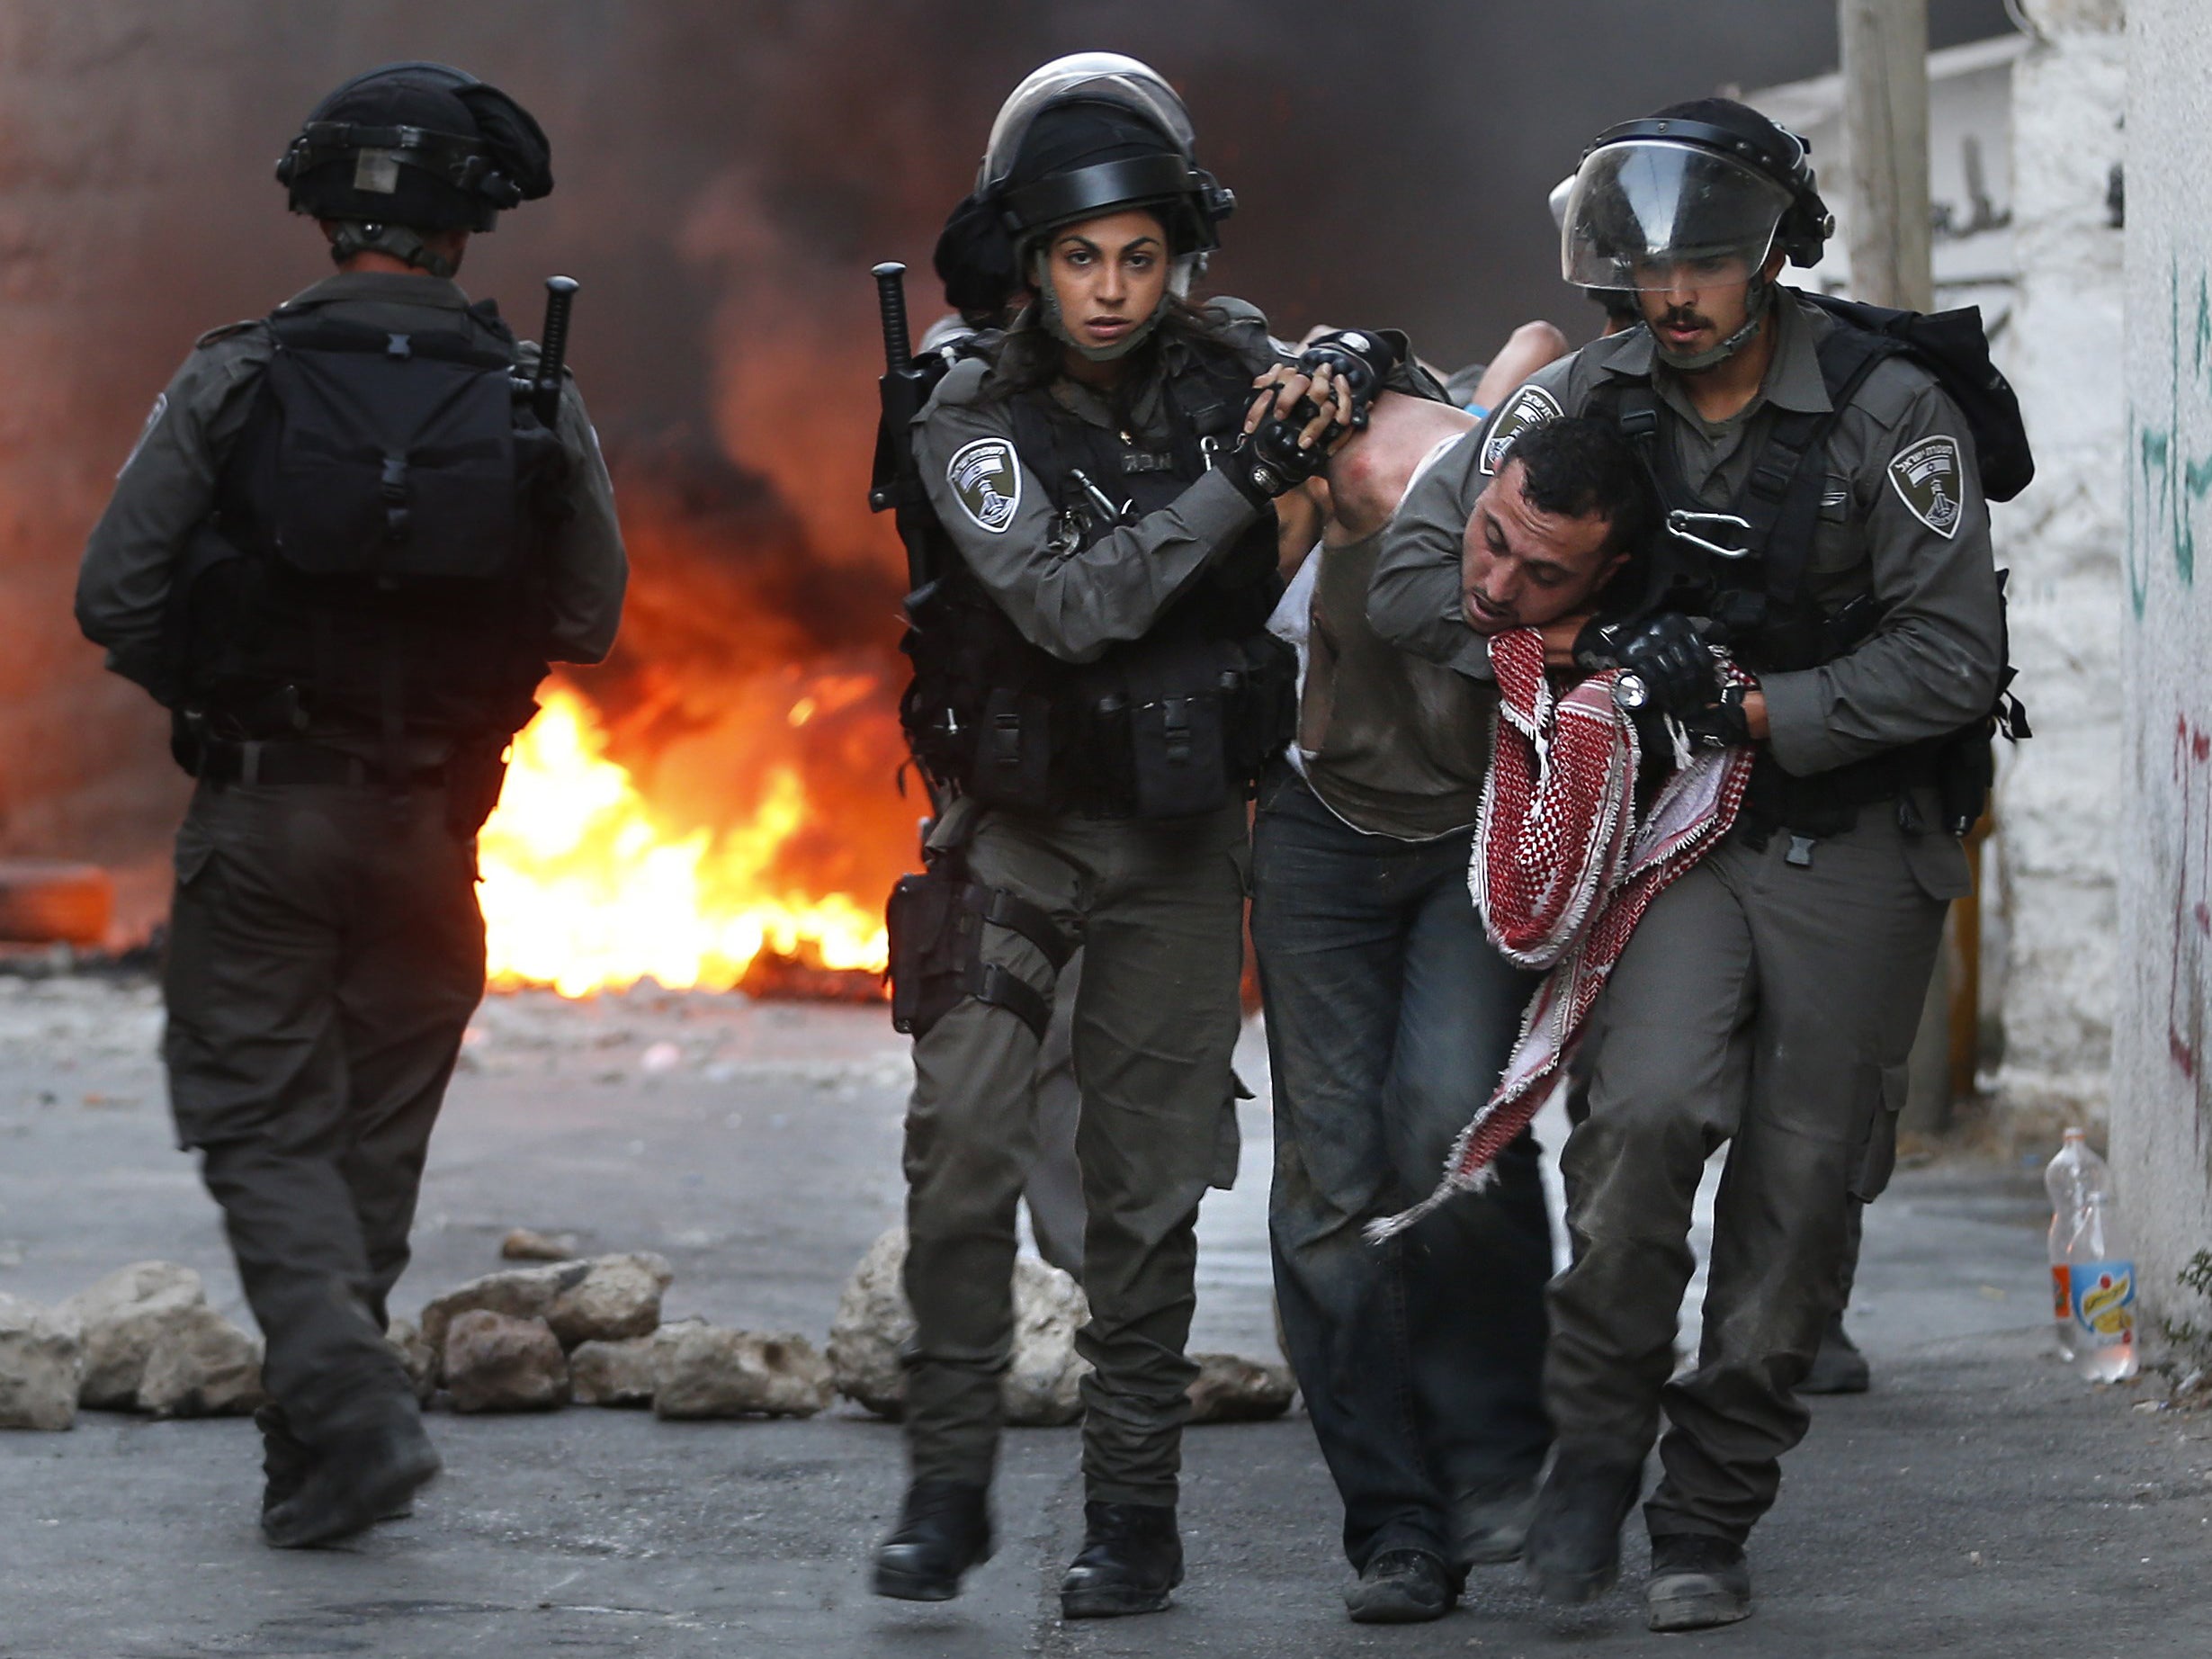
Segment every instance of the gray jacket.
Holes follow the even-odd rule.
[[[1876,632],[1844,656],[1810,670],[1761,675],[1775,759],[1786,772],[1806,776],[1961,727],[1990,710],[2004,663],[2003,615],[1971,435],[1958,408],[1922,367],[1893,356],[1863,381],[1828,441],[1822,513],[1805,589],[1827,612],[1869,593],[1881,611]],[[1824,411],[1831,408],[1815,351],[1833,318],[1783,291],[1776,358],[1747,410],[1721,424],[1703,421],[1643,327],[1596,341],[1543,369],[1418,481],[1386,533],[1367,605],[1377,631],[1406,650],[1487,677],[1485,645],[1463,621],[1460,566],[1462,541],[1474,505],[1500,465],[1500,439],[1535,420],[1582,412],[1592,390],[1604,380],[1650,381],[1662,402],[1662,441],[1673,444],[1682,479],[1706,507],[1727,511],[1763,448],[1778,408]],[[1946,480],[1943,499],[1930,494],[1930,462]]]

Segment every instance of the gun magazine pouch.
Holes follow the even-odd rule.
[[[961,1001],[971,999],[1015,1012],[1042,1042],[1051,1017],[1051,999],[1003,965],[982,960],[983,927],[995,925],[1019,934],[1044,955],[1055,978],[1075,948],[1043,910],[1009,890],[987,887],[943,865],[926,873],[904,876],[896,883],[887,907],[893,1025],[900,1033],[920,1037]]]

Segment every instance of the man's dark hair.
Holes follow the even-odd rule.
[[[1641,558],[1659,531],[1661,509],[1650,474],[1628,440],[1609,422],[1586,417],[1566,417],[1545,421],[1521,433],[1514,440],[1503,463],[1518,462],[1522,468],[1520,489],[1525,499],[1540,511],[1572,518],[1603,517],[1609,526],[1602,552]]]

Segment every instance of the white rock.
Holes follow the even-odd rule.
[[[25,1300],[0,1293],[0,1430],[67,1430],[74,1425],[81,1385],[82,1351],[79,1328],[64,1308],[50,1313]]]
[[[455,1314],[446,1328],[442,1359],[443,1377],[455,1410],[463,1412],[546,1410],[567,1402],[571,1389],[569,1365],[559,1342],[543,1319],[516,1318],[479,1308]]]
[[[580,1344],[569,1355],[574,1399],[577,1403],[613,1407],[641,1407],[652,1404],[656,1388],[655,1368],[658,1335],[613,1341],[587,1341]],[[678,1327],[662,1327],[665,1332]]]
[[[654,1411],[661,1418],[694,1419],[761,1414],[810,1416],[828,1406],[834,1394],[830,1365],[803,1337],[794,1334],[770,1335],[702,1325],[676,1326],[672,1340],[654,1342]]]
[[[148,1359],[166,1331],[192,1324],[193,1313],[205,1305],[204,1288],[197,1271],[175,1263],[157,1260],[136,1263],[109,1274],[63,1303],[59,1310],[76,1321],[83,1333],[84,1366],[79,1403],[88,1409],[139,1410],[139,1390]]]
[[[1047,1426],[1070,1422],[1080,1415],[1079,1383],[1089,1368],[1074,1351],[1074,1335],[1088,1319],[1088,1303],[1072,1277],[1033,1256],[1017,1257],[1013,1278],[1015,1328],[1011,1362],[1002,1383],[1002,1411],[1006,1422],[1020,1426]],[[908,1240],[903,1228],[891,1228],[867,1251],[841,1295],[827,1348],[837,1390],[879,1416],[895,1419],[903,1412],[904,1378],[899,1357],[914,1332],[914,1321],[900,1283]]]
[[[138,1408],[161,1419],[249,1413],[267,1400],[261,1383],[262,1342],[202,1304],[164,1323],[146,1360],[137,1398]]]

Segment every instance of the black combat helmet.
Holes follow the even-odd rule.
[[[434,256],[420,256],[420,237],[389,238],[387,231],[490,230],[500,211],[551,193],[550,144],[537,122],[509,95],[454,67],[427,61],[384,65],[347,80],[318,104],[275,167],[276,179],[288,187],[291,211],[345,225],[353,233],[333,246],[337,257],[372,246],[434,269]]]
[[[1157,211],[1169,233],[1177,292],[1185,291],[1219,241],[1217,226],[1234,210],[1234,194],[1194,162],[1195,136],[1182,100],[1158,73],[1134,58],[1090,51],[1055,59],[1028,76],[1007,99],[994,122],[973,193],[954,210],[938,243],[936,264],[951,304],[974,317],[993,313],[1018,291],[1027,249],[1052,229],[1129,207]]]

